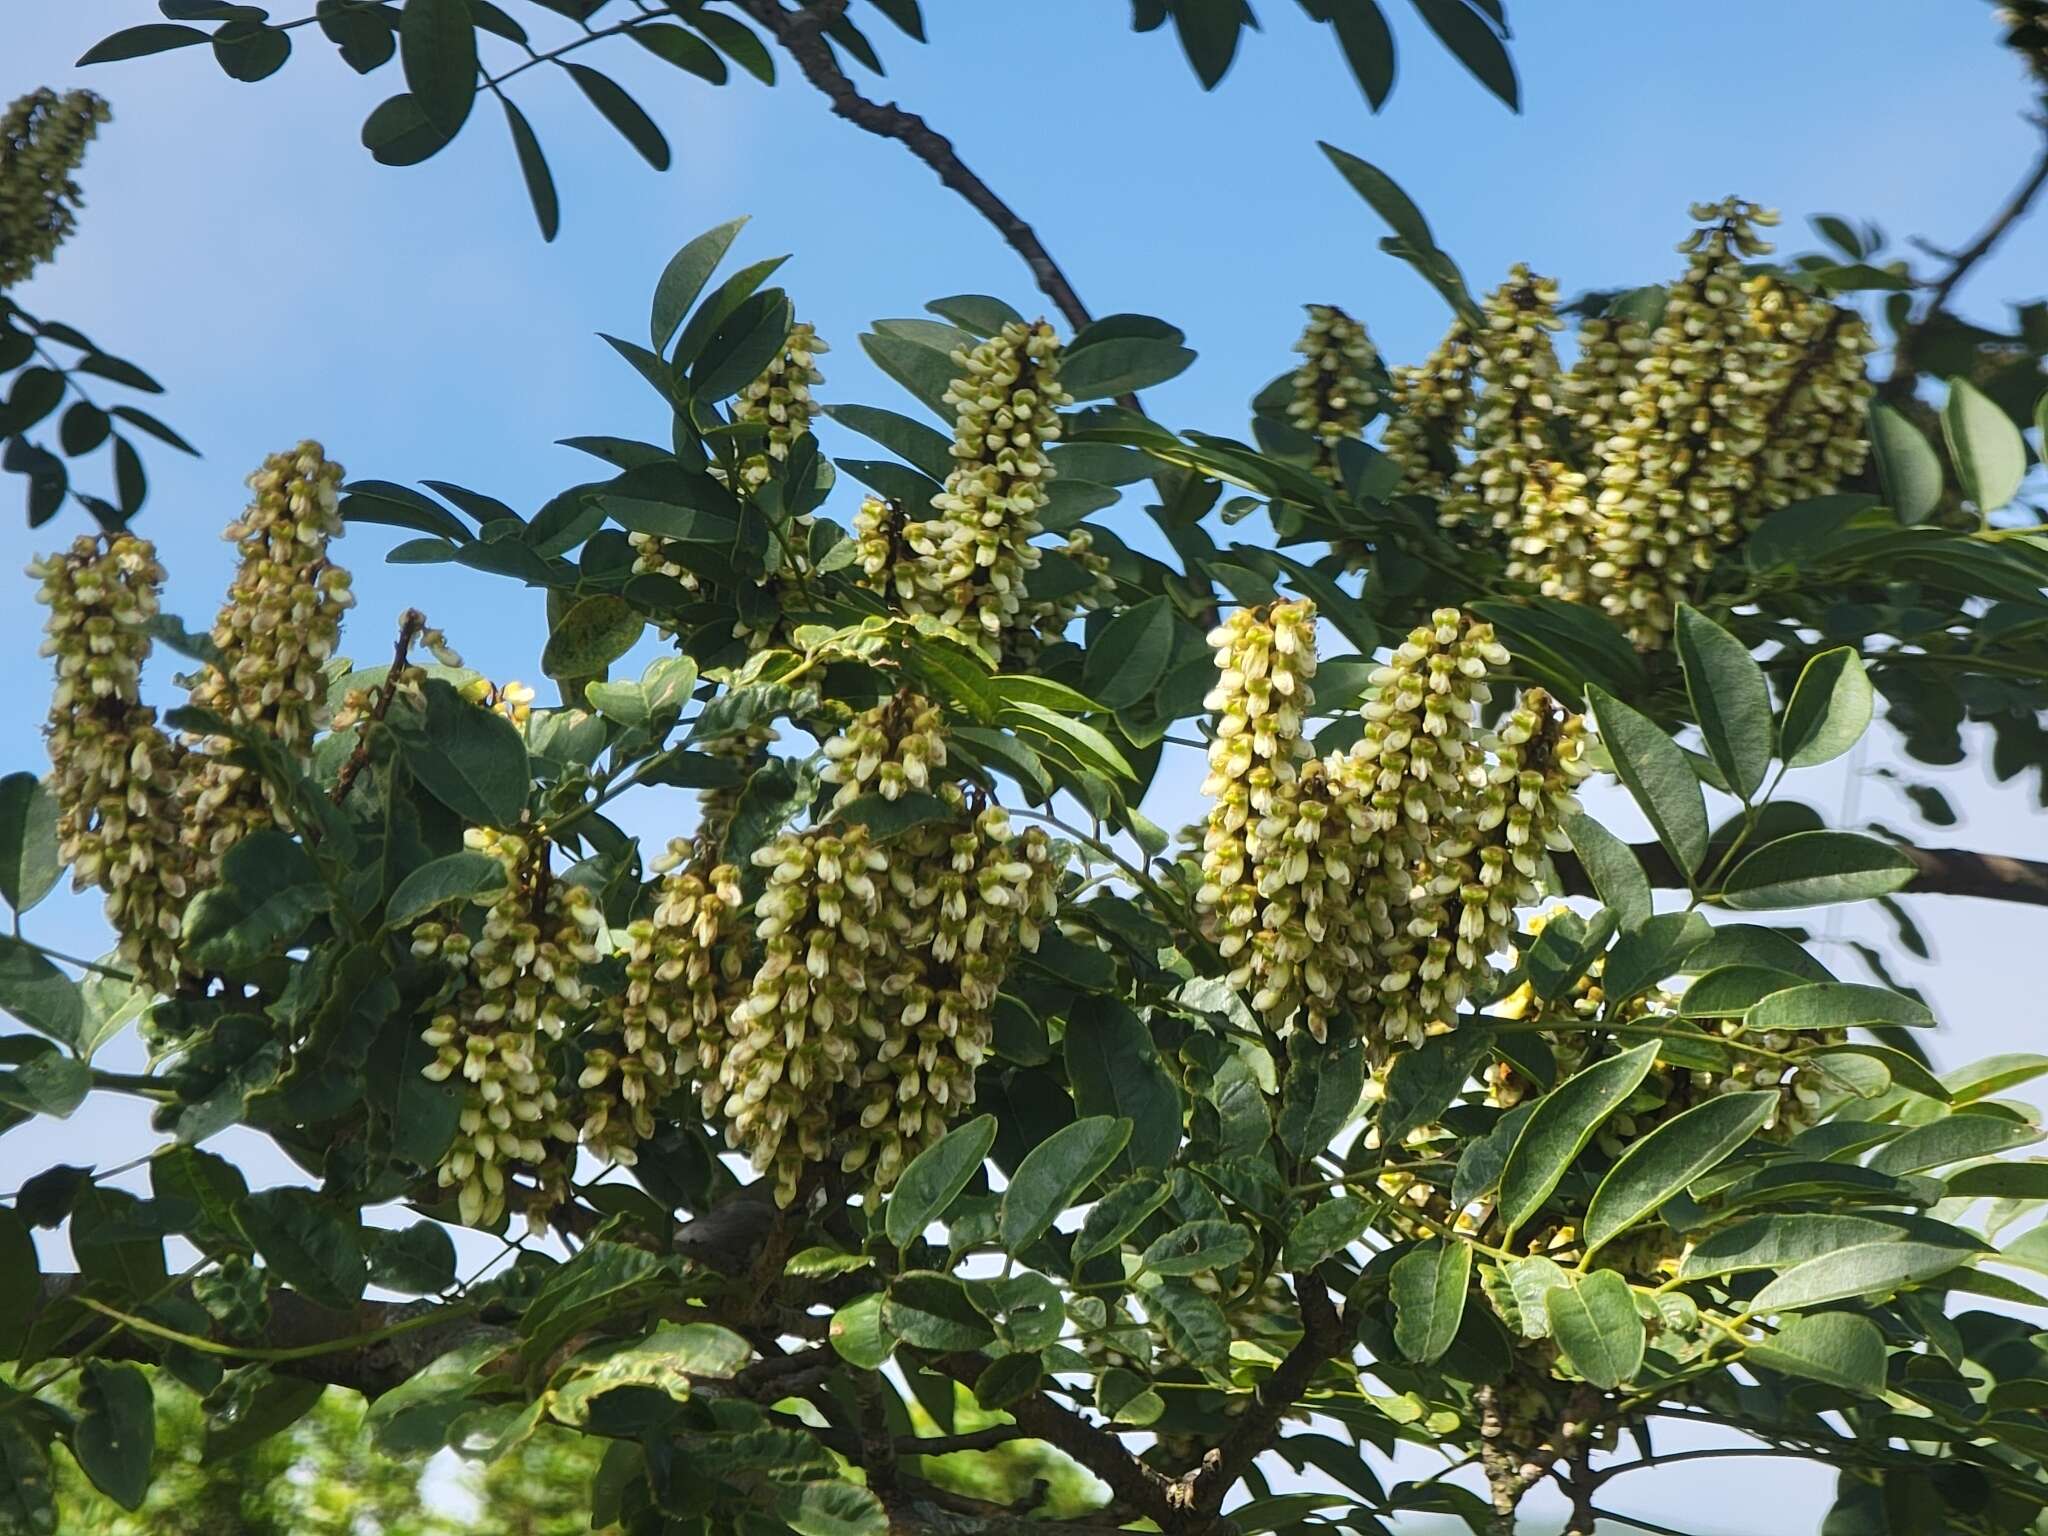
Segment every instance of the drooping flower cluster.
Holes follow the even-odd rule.
[[[156,724],[156,711],[140,702],[140,670],[152,646],[148,626],[156,614],[164,572],[149,541],[125,534],[79,538],[67,552],[40,560],[27,569],[41,583],[36,597],[50,609],[43,654],[55,658],[56,682],[47,731],[52,767],[50,789],[59,810],[59,855],[72,866],[74,888],[98,887],[105,893],[107,917],[119,936],[121,963],[159,990],[170,991],[179,975],[176,948],[188,884],[177,799],[180,750]]]
[[[744,964],[739,934],[745,913],[739,870],[730,864],[707,865],[700,844],[677,838],[654,867],[663,877],[650,915],[632,921],[619,937],[625,976],[624,990],[603,1000],[597,1040],[587,1047],[578,1083],[581,1139],[602,1155],[629,1166],[635,1161],[634,1145],[655,1133],[654,1110],[676,1090],[701,1079],[715,1084],[725,1041],[725,1017],[738,1000]]]
[[[1478,383],[1471,434],[1472,453],[1453,470],[1439,505],[1439,520],[1447,527],[1466,526],[1505,530],[1516,527],[1534,471],[1555,457],[1560,368],[1550,335],[1563,326],[1557,312],[1558,289],[1554,280],[1533,275],[1526,265],[1516,264],[1508,280],[1482,304],[1482,324],[1472,337]]]
[[[1444,523],[1500,542],[1509,576],[1555,598],[1599,605],[1645,650],[1665,643],[1677,607],[1728,548],[1777,507],[1830,492],[1861,469],[1866,450],[1861,421],[1872,391],[1863,367],[1872,339],[1857,313],[1748,264],[1771,249],[1759,233],[1776,215],[1738,198],[1693,208],[1705,225],[1682,242],[1688,269],[1666,292],[1643,290],[1582,327],[1575,366],[1561,374],[1548,334],[1559,328],[1555,286],[1518,266],[1470,325],[1461,319],[1424,366],[1391,369],[1394,409],[1382,445],[1402,468],[1401,490],[1435,497]]]
[[[955,408],[954,467],[933,503],[934,516],[905,522],[890,535],[908,548],[912,558],[883,578],[906,609],[933,615],[982,635],[1001,650],[1027,626],[1027,579],[1042,556],[1031,540],[1043,531],[1039,520],[1055,470],[1045,448],[1061,434],[1056,409],[1072,401],[1058,383],[1060,343],[1044,321],[1031,325],[1011,321],[999,334],[952,358],[962,370],[943,398]]]
[[[1036,828],[1015,834],[1000,807],[976,810],[957,786],[932,779],[946,758],[931,705],[906,692],[862,715],[826,747],[837,811],[870,794],[897,799],[923,779],[954,813],[880,843],[863,823],[835,821],[784,834],[752,855],[769,880],[755,908],[753,967],[726,1016],[727,1038],[717,1063],[700,1062],[707,1107],[724,1114],[729,1140],[774,1177],[779,1201],[793,1199],[805,1166],[835,1155],[845,1170],[863,1169],[883,1188],[973,1100],[975,1071],[989,1051],[997,989],[1017,947],[1035,947],[1040,926],[1054,911],[1050,846]]]
[[[1455,324],[1421,366],[1397,365],[1389,369],[1392,411],[1380,445],[1401,469],[1400,492],[1440,497],[1457,462],[1457,450],[1468,442],[1467,422],[1473,397],[1472,382],[1478,359],[1469,331],[1462,321]]]
[[[62,95],[44,87],[15,100],[0,117],[0,291],[18,285],[52,257],[73,230],[82,195],[74,177],[100,124],[110,120],[108,103],[90,91],[77,90]]]
[[[1289,423],[1312,438],[1317,446],[1312,472],[1332,482],[1340,478],[1334,450],[1339,442],[1359,435],[1380,401],[1371,376],[1378,368],[1378,356],[1363,326],[1341,309],[1330,305],[1308,304],[1309,322],[1295,348],[1306,359],[1291,379],[1293,394],[1287,412]]]
[[[1314,667],[1312,606],[1304,602],[1238,612],[1212,635],[1222,676],[1207,702],[1217,717],[1204,791],[1211,799],[1198,897],[1236,984],[1252,992],[1252,1008],[1274,1029],[1302,1026],[1321,1039],[1335,1010],[1349,1008],[1378,1054],[1450,1027],[1478,975],[1514,934],[1514,911],[1540,894],[1543,849],[1561,845],[1559,818],[1583,774],[1583,724],[1532,688],[1491,737],[1478,732],[1489,676],[1509,659],[1488,628],[1446,608],[1415,630],[1373,676],[1360,740],[1349,752],[1314,761],[1299,736]]]
[[[743,388],[731,411],[734,424],[757,427],[766,433],[761,448],[744,459],[739,467],[739,488],[750,493],[771,478],[772,465],[786,460],[791,445],[809,429],[815,411],[811,391],[825,380],[815,364],[816,357],[830,350],[807,321],[794,324],[782,349],[760,376]]]
[[[329,544],[344,531],[338,508],[343,469],[326,458],[320,444],[307,441],[288,453],[273,454],[250,479],[253,502],[223,533],[238,548],[239,566],[209,636],[217,657],[190,679],[192,703],[242,731],[264,736],[302,764],[310,761],[314,734],[327,723],[325,665],[336,651],[343,614],[353,605],[350,574],[330,559]],[[184,786],[186,833],[198,870],[211,869],[246,832],[274,820],[273,793],[254,772],[229,760],[235,741],[226,736],[206,738],[187,760]]]
[[[603,924],[591,891],[552,876],[546,842],[509,832],[473,827],[465,833],[466,845],[499,861],[507,878],[501,890],[478,899],[482,920],[474,939],[463,925],[425,921],[413,928],[412,951],[417,959],[437,959],[448,968],[448,980],[422,1037],[437,1053],[423,1074],[434,1081],[458,1081],[465,1091],[456,1137],[437,1170],[440,1186],[454,1190],[465,1224],[490,1223],[504,1209],[509,1171],[525,1171],[540,1181],[544,1198],[563,1189],[567,1174],[566,1148],[578,1139],[557,1091],[548,1053],[590,1001],[583,971],[599,957],[594,937]],[[529,1210],[529,1221],[543,1214],[538,1206]]]

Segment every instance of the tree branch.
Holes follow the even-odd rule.
[[[1253,1402],[1202,1465],[1188,1474],[1186,1481],[1195,1508],[1211,1514],[1219,1510],[1225,1497],[1273,1441],[1285,1416],[1293,1409],[1322,1365],[1343,1350],[1348,1341],[1345,1325],[1323,1282],[1311,1272],[1291,1277],[1304,1325],[1302,1337],[1255,1393]]]
[[[1926,329],[1944,315],[1950,298],[1969,273],[2023,217],[2048,180],[2048,119],[2035,118],[2035,124],[2044,131],[2044,140],[2035,164],[2024,183],[1972,244],[1950,258],[1949,269],[1936,281],[1927,305],[1918,320],[1900,335],[1894,348],[1892,370],[1880,389],[1880,397],[1895,402],[1910,395],[1920,373],[1915,347]]]
[[[1903,894],[1949,895],[2048,906],[2048,861],[1950,848],[1928,848],[1899,844],[1897,849],[1915,864],[1917,871],[1903,889]],[[1631,845],[1653,886],[1683,890],[1687,883],[1662,845],[1653,842]],[[1570,852],[1552,855],[1566,894],[1588,896],[1596,894],[1583,866]]]
[[[862,95],[841,66],[828,41],[819,33],[828,22],[829,4],[796,11],[787,10],[780,0],[737,0],[743,10],[772,34],[798,65],[806,78],[829,99],[834,112],[869,133],[902,143],[988,221],[1025,262],[1038,285],[1074,330],[1090,324],[1092,315],[1030,225],[961,160],[952,143],[921,117],[893,103],[878,103]]]

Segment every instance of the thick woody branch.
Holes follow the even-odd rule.
[[[1948,895],[2048,906],[2048,862],[1967,850],[1897,845],[1900,852],[1913,862],[1917,871],[1904,888],[1903,894]],[[1653,885],[1670,889],[1684,889],[1687,883],[1662,845],[1653,842],[1633,845],[1633,850]],[[1590,879],[1576,858],[1568,853],[1553,855],[1567,895],[1595,895]]]
[[[1091,322],[1091,314],[1030,225],[963,162],[952,143],[921,117],[893,103],[878,103],[862,95],[847,75],[822,32],[837,13],[829,3],[792,11],[779,0],[738,0],[743,10],[777,39],[811,83],[828,98],[834,112],[869,133],[900,142],[937,174],[943,184],[964,198],[1024,260],[1041,290],[1048,296],[1071,327],[1078,330]]]

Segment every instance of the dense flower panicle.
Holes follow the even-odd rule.
[[[928,791],[934,787],[934,771],[947,763],[942,710],[923,697],[906,689],[855,717],[840,734],[825,741],[822,751],[827,761],[818,777],[837,788],[829,811],[835,816],[864,795],[873,793],[892,803],[910,792]]]
[[[871,960],[885,942],[879,920],[887,857],[860,826],[842,831],[822,827],[786,833],[755,852],[752,862],[768,871],[767,885],[755,906],[755,936],[761,952],[745,996],[728,1014],[730,1040],[718,1067],[728,1142],[748,1153],[757,1171],[772,1171],[780,1203],[793,1199],[804,1165],[826,1159],[836,1125],[834,1089],[858,1078]]]
[[[1043,531],[1039,518],[1055,470],[1045,448],[1060,436],[1057,408],[1072,401],[1058,383],[1060,343],[1044,321],[1029,325],[1011,321],[998,335],[953,356],[961,370],[944,397],[956,410],[953,469],[933,503],[934,516],[904,523],[899,536],[912,553],[910,580],[897,572],[893,582],[904,606],[981,633],[1000,648],[1008,634],[1024,628],[1028,574],[1039,565],[1040,551],[1029,541]]]
[[[67,552],[37,561],[28,571],[41,582],[36,598],[50,609],[42,653],[55,659],[56,682],[47,731],[61,857],[72,866],[74,888],[101,888],[124,965],[159,991],[170,991],[177,981],[179,924],[189,884],[176,795],[182,751],[157,725],[155,711],[140,703],[140,670],[152,647],[147,627],[156,614],[164,572],[149,541],[124,533],[100,538],[80,537]]]
[[[1482,304],[1482,326],[1471,336],[1478,382],[1471,436],[1473,453],[1452,471],[1438,509],[1440,520],[1446,527],[1467,526],[1504,530],[1517,526],[1533,471],[1554,457],[1561,390],[1560,371],[1551,334],[1564,325],[1557,312],[1558,290],[1554,280],[1533,275],[1526,265],[1516,264],[1507,280]]]
[[[599,958],[596,939],[603,921],[589,889],[551,877],[546,843],[513,833],[473,828],[465,836],[468,846],[500,861],[507,883],[497,894],[477,898],[483,920],[473,941],[463,927],[428,921],[413,930],[412,953],[419,959],[439,958],[450,970],[449,988],[421,1037],[437,1052],[423,1074],[433,1081],[459,1081],[465,1091],[455,1140],[437,1172],[441,1187],[455,1189],[465,1224],[489,1224],[504,1209],[508,1172],[524,1171],[540,1182],[540,1199],[527,1210],[532,1223],[566,1186],[567,1153],[578,1137],[558,1093],[547,1051],[583,1014],[590,1001],[584,970]]]
[[[75,211],[83,195],[74,177],[99,126],[110,119],[109,105],[92,91],[77,90],[61,95],[44,87],[15,100],[0,117],[0,291],[23,283],[41,263],[49,261],[75,228]]]
[[[1622,419],[1623,396],[1632,389],[1638,363],[1650,345],[1650,330],[1640,320],[1624,317],[1585,319],[1577,333],[1577,358],[1560,382],[1559,399],[1565,421],[1582,441],[1595,441],[1605,434],[1609,423]]]
[[[190,679],[192,703],[240,729],[267,737],[301,762],[309,761],[315,733],[327,723],[325,666],[336,650],[343,615],[354,603],[349,573],[330,560],[329,543],[344,532],[338,508],[343,469],[326,458],[319,444],[307,441],[289,453],[273,454],[249,480],[255,498],[223,534],[238,546],[239,566],[209,636],[218,656]],[[189,759],[185,786],[187,833],[200,869],[211,866],[248,831],[273,820],[270,793],[253,772],[226,760],[235,743],[226,737],[207,739]]]
[[[910,611],[921,611],[925,593],[920,584],[921,568],[905,534],[910,521],[903,503],[870,495],[864,499],[852,522],[860,584]]]
[[[1752,289],[1751,323],[1757,345],[1788,380],[1772,405],[1752,507],[1745,508],[1744,525],[1781,506],[1828,493],[1862,471],[1868,450],[1864,426],[1874,389],[1864,363],[1875,344],[1867,325],[1856,312],[1762,279]]]
[[[1474,399],[1473,378],[1479,359],[1469,330],[1463,321],[1458,321],[1421,366],[1398,365],[1389,369],[1392,411],[1380,445],[1401,469],[1400,493],[1440,497],[1447,488],[1449,475],[1458,463],[1457,450],[1468,444]]]
[[[739,466],[739,488],[750,493],[771,478],[773,464],[786,460],[791,445],[809,429],[815,410],[811,390],[825,381],[815,364],[816,357],[830,351],[808,322],[795,323],[781,351],[758,378],[744,388],[731,408],[734,424],[758,426],[766,431],[761,451],[749,455]]]
[[[1518,522],[1508,540],[1506,572],[1510,578],[1528,582],[1546,596],[1565,601],[1587,602],[1597,523],[1587,475],[1553,460],[1532,465],[1523,486]]]
[[[993,804],[971,815],[957,786],[947,785],[943,796],[960,807],[960,820],[921,826],[890,845],[881,917],[885,942],[872,959],[861,1069],[839,1136],[841,1168],[865,1171],[876,1187],[889,1188],[907,1163],[974,1102],[976,1071],[992,1050],[996,996],[1017,949],[1033,950],[1058,909],[1051,843],[1037,827],[1014,833],[1006,811]]]
[[[1359,436],[1380,401],[1372,376],[1378,367],[1378,356],[1363,326],[1335,305],[1308,304],[1309,322],[1295,348],[1306,359],[1291,379],[1293,395],[1286,412],[1289,422],[1316,442],[1315,475],[1333,482],[1339,478],[1335,452],[1338,442]]]
[[[635,1162],[635,1146],[655,1133],[654,1110],[674,1092],[698,1080],[715,1083],[724,1045],[726,1013],[740,1000],[744,969],[741,936],[744,912],[739,869],[729,864],[707,865],[701,843],[676,838],[652,867],[663,876],[651,912],[616,934],[625,971],[625,988],[602,1001],[597,1041],[586,1048],[577,1105],[582,1140],[600,1154],[627,1166]]]

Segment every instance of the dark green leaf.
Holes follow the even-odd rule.
[[[2039,1129],[1997,1114],[1965,1111],[1920,1125],[1875,1150],[1866,1165],[1878,1172],[1897,1176],[1995,1155],[2041,1140]]]
[[[996,1135],[995,1117],[983,1114],[952,1129],[938,1142],[922,1151],[903,1171],[891,1193],[885,1209],[885,1228],[888,1238],[899,1250],[906,1247],[932,1224],[940,1220],[983,1165]]]
[[[232,22],[217,30],[212,39],[212,47],[218,64],[231,78],[247,83],[261,81],[280,69],[288,59],[291,48],[290,34],[282,29],[257,22]]]
[[[611,663],[627,653],[642,635],[647,624],[639,611],[621,597],[600,594],[579,600],[554,623],[541,659],[542,672],[556,680],[600,676]]]
[[[26,912],[43,899],[55,885],[62,868],[58,845],[56,802],[44,785],[31,773],[21,772],[0,777],[0,897],[17,913]]]
[[[60,971],[35,948],[20,940],[0,935],[0,1010],[66,1046],[76,1045],[83,1018],[83,1004],[78,985]]]
[[[499,93],[523,180],[544,240],[551,242],[559,232],[560,214],[558,194],[541,145],[525,116],[509,97]]]
[[[1161,1059],[1149,1029],[1138,1014],[1115,998],[1092,992],[1077,1000],[1069,1014],[1065,1042],[1065,1062],[1077,1111],[1083,1117],[1122,1118],[1134,1126],[1121,1160],[1127,1169],[1164,1168],[1170,1163],[1181,1142],[1182,1104],[1180,1091]]]
[[[1741,642],[1689,605],[1679,605],[1675,642],[1684,672],[1687,690],[1710,755],[1734,793],[1747,802],[1762,787],[1777,743],[1769,688],[1764,673]]]
[[[1465,0],[1412,0],[1427,25],[1460,62],[1492,93],[1513,110],[1520,111],[1519,86],[1512,62],[1498,34],[1472,10]]]
[[[1773,990],[1749,1008],[1746,1023],[1754,1031],[1790,1031],[1890,1025],[1931,1029],[1936,1020],[1925,1004],[1900,992],[1875,986],[1829,982],[1800,984]]]
[[[1796,1264],[1765,1286],[1749,1305],[1752,1312],[1792,1311],[1850,1299],[1874,1304],[1902,1287],[1943,1275],[1968,1259],[1968,1250],[1914,1240],[1859,1242]]]
[[[1166,1280],[1144,1293],[1145,1307],[1172,1348],[1195,1366],[1222,1370],[1228,1362],[1231,1339],[1230,1324],[1216,1301],[1184,1282]]]
[[[943,481],[953,468],[952,443],[947,436],[922,423],[889,410],[859,405],[836,405],[825,408],[832,419],[882,445],[935,481]]]
[[[883,1325],[892,1336],[917,1348],[948,1352],[978,1349],[995,1341],[995,1327],[975,1307],[963,1282],[952,1276],[929,1271],[909,1271],[894,1278],[882,1306]]]
[[[1602,902],[1616,917],[1621,928],[1626,932],[1648,921],[1654,913],[1654,898],[1649,881],[1630,845],[1580,810],[1571,810],[1564,819],[1564,829]]]
[[[1015,1255],[1037,1240],[1111,1164],[1132,1137],[1130,1121],[1098,1116],[1076,1120],[1039,1143],[1024,1157],[1002,1198],[1000,1222],[1003,1246]]]
[[[75,457],[90,452],[105,440],[109,431],[108,414],[82,400],[73,404],[65,413],[59,428],[59,442],[64,454]]]
[[[441,802],[472,825],[500,827],[514,826],[525,805],[530,779],[526,750],[517,728],[503,716],[465,700],[447,682],[430,678],[426,684],[427,707],[422,727],[398,734],[401,752],[411,773]]]
[[[1832,760],[1854,746],[1869,725],[1873,710],[1873,692],[1861,659],[1850,647],[1841,647],[1815,655],[1802,670],[1786,709],[1782,734],[1782,748],[1788,768],[1812,766]]]
[[[1776,1089],[1724,1095],[1692,1107],[1633,1143],[1600,1183],[1584,1221],[1584,1240],[1589,1251],[1599,1248],[1653,1212],[1700,1175],[1721,1164],[1771,1118],[1777,1109]]]
[[[385,921],[388,928],[406,928],[431,911],[450,902],[464,901],[502,889],[505,883],[505,868],[499,860],[478,851],[464,850],[429,861],[407,874],[388,901]]]
[[[650,316],[650,341],[656,353],[664,353],[712,274],[723,258],[746,221],[744,216],[711,229],[689,241],[671,258],[657,283]]]
[[[367,1280],[367,1268],[356,1228],[312,1192],[296,1188],[281,1188],[255,1192],[236,1205],[235,1217],[243,1232],[277,1277],[312,1301],[331,1308],[348,1308],[361,1300]]]
[[[587,66],[565,62],[564,67],[587,98],[623,137],[657,170],[666,170],[670,162],[670,147],[658,128],[634,99],[609,77]]]
[[[1313,1269],[1360,1238],[1371,1225],[1376,1213],[1373,1207],[1351,1195],[1341,1195],[1314,1206],[1296,1222],[1286,1239],[1281,1261],[1290,1272],[1299,1273]]]
[[[231,848],[222,865],[221,883],[198,893],[184,918],[182,941],[190,960],[201,969],[219,971],[239,969],[267,956],[276,947],[297,938],[314,916],[326,909],[331,897],[311,856],[287,835],[271,827],[251,833]]]
[[[81,1414],[70,1443],[80,1467],[103,1494],[130,1511],[139,1509],[149,1489],[155,1442],[155,1399],[149,1380],[138,1366],[93,1360],[85,1363],[80,1394]]]
[[[1660,727],[1643,715],[1596,687],[1588,690],[1601,735],[1619,774],[1680,870],[1688,875],[1700,867],[1709,841],[1709,826],[1701,787],[1683,751]]]
[[[1113,1187],[1092,1205],[1073,1244],[1072,1260],[1077,1265],[1099,1254],[1113,1250],[1153,1212],[1165,1203],[1170,1193],[1167,1183],[1157,1175],[1147,1173],[1132,1177]]]
[[[453,1243],[446,1229],[432,1221],[422,1221],[402,1230],[372,1229],[366,1233],[369,1283],[391,1290],[420,1295],[438,1294],[455,1283],[457,1258]]]
[[[361,130],[361,141],[379,163],[391,166],[409,166],[422,162],[437,153],[452,140],[431,123],[419,102],[410,93],[401,93],[387,99],[371,111]]]
[[[1155,1239],[1140,1256],[1142,1269],[1158,1276],[1186,1276],[1231,1268],[1249,1257],[1253,1248],[1251,1233],[1228,1221],[1201,1220],[1184,1223]]]
[[[1501,1175],[1498,1215],[1505,1241],[1542,1206],[1602,1122],[1633,1094],[1656,1061],[1658,1042],[1652,1041],[1588,1067],[1536,1102],[1509,1154]]]
[[[741,22],[716,11],[696,11],[692,19],[709,40],[736,63],[766,85],[775,84],[774,59],[757,36]]]
[[[1722,904],[1736,910],[1760,910],[1832,904],[1875,897],[1903,889],[1918,871],[1909,857],[1888,844],[1847,832],[1819,831],[1797,833],[1773,842],[1742,859],[1727,878],[1721,893]]]
[[[399,32],[401,66],[408,89],[430,124],[447,139],[455,137],[472,109],[477,89],[478,53],[472,14],[466,0],[405,0]]]
[[[1388,1276],[1395,1313],[1394,1338],[1403,1356],[1422,1365],[1435,1362],[1451,1347],[1462,1321],[1468,1292],[1472,1253],[1471,1245],[1455,1239],[1432,1239],[1415,1247],[1395,1262]]]
[[[153,23],[132,27],[116,33],[96,44],[77,60],[78,66],[125,60],[178,48],[211,42],[209,34],[194,27]]]
[[[1571,1366],[1592,1385],[1610,1391],[1632,1380],[1642,1367],[1646,1341],[1645,1324],[1636,1310],[1627,1281],[1615,1271],[1599,1271],[1549,1291],[1544,1299],[1551,1332]]]
[[[1870,1397],[1882,1397],[1885,1393],[1887,1352],[1882,1332],[1871,1320],[1845,1313],[1824,1313],[1791,1319],[1776,1335],[1748,1346],[1744,1359],[1774,1370],[1822,1382]]]
[[[1364,1089],[1366,1066],[1363,1050],[1354,1042],[1343,1046],[1319,1047],[1290,1070],[1283,1086],[1278,1131],[1282,1143],[1299,1158],[1309,1158],[1321,1152],[1355,1115]]]
[[[704,41],[680,26],[643,24],[630,29],[629,35],[653,54],[682,69],[714,84],[724,84],[729,76],[724,59]]]
[[[115,405],[109,409],[113,416],[127,422],[170,446],[190,455],[197,455],[197,450],[181,436],[158,419],[139,409],[128,405]]]
[[[1060,369],[1060,384],[1078,401],[1107,398],[1154,386],[1182,373],[1195,361],[1196,353],[1179,343],[1144,337],[1121,337],[1103,341],[1069,352]]]

